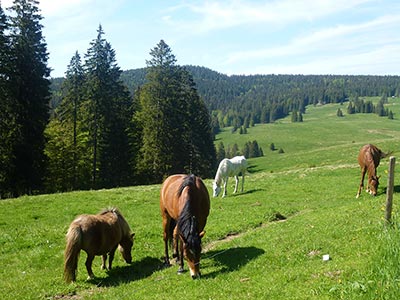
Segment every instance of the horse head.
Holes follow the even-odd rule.
[[[134,241],[135,232],[123,237],[119,244],[119,251],[121,252],[122,256],[127,263],[130,264],[132,263],[132,258],[131,251]]]
[[[217,197],[219,194],[221,190],[221,188],[216,182],[215,180],[213,183],[213,197]]]
[[[202,231],[195,239],[195,241],[184,241],[183,244],[183,254],[187,262],[190,272],[192,279],[196,279],[201,277],[200,269],[200,265],[201,247],[201,238],[205,235],[204,231]]]
[[[376,196],[379,184],[379,180],[380,176],[371,176],[371,178],[369,178],[369,193],[374,196]]]

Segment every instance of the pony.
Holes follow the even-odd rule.
[[[372,144],[368,144],[363,146],[360,150],[358,157],[358,162],[360,166],[361,170],[361,179],[356,198],[359,198],[361,191],[364,186],[364,181],[365,175],[368,171],[368,180],[367,187],[366,191],[372,195],[376,196],[379,184],[379,180],[380,176],[377,176],[376,170],[379,165],[381,158],[385,158],[393,152],[385,153],[378,148]]]
[[[164,261],[166,266],[170,266],[168,247],[169,241],[173,246],[173,256],[179,264],[178,274],[184,273],[184,257],[187,262],[190,272],[191,277],[194,279],[201,277],[200,268],[201,240],[205,233],[204,228],[206,224],[210,208],[210,200],[207,188],[201,179],[194,175],[176,174],[168,177],[164,182],[161,188],[160,197],[160,207],[162,218],[163,236],[165,251]]]
[[[244,186],[244,181],[245,173],[247,169],[247,162],[245,156],[236,156],[228,160],[227,157],[221,161],[217,170],[214,182],[213,183],[213,197],[217,197],[221,190],[221,184],[223,184],[224,191],[222,197],[224,197],[228,194],[226,189],[228,181],[228,177],[233,176],[235,177],[235,188],[233,193],[236,193],[238,188],[239,178],[238,176],[241,172],[242,176],[242,181],[241,192],[243,192]]]
[[[87,258],[85,264],[89,276],[88,279],[93,279],[94,275],[92,269],[92,263],[95,256],[102,255],[102,269],[106,269],[107,253],[109,257],[108,269],[111,269],[115,252],[118,245],[123,258],[128,264],[132,263],[131,249],[133,245],[134,233],[132,233],[128,224],[118,209],[114,208],[104,210],[96,215],[91,215],[85,214],[77,216],[70,225],[66,237],[66,247],[64,255],[64,278],[66,282],[76,281],[77,269],[78,261],[80,250],[84,250],[87,254]]]

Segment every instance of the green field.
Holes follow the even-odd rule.
[[[188,272],[177,276],[177,265],[167,269],[162,268],[163,243],[159,202],[160,185],[130,187],[108,190],[76,192],[20,198],[0,201],[0,293],[4,299],[398,299],[400,295],[400,237],[397,220],[400,186],[398,178],[400,170],[396,170],[393,226],[387,226],[383,218],[386,196],[388,158],[384,159],[378,169],[381,178],[377,198],[363,192],[359,199],[355,198],[360,178],[357,156],[359,148],[366,143],[373,143],[384,151],[393,150],[397,156],[400,149],[400,98],[390,99],[390,107],[396,118],[392,120],[371,114],[346,115],[342,118],[335,116],[339,106],[345,113],[346,105],[311,106],[303,116],[304,123],[291,123],[289,117],[273,124],[257,125],[249,129],[246,135],[231,134],[229,127],[217,136],[216,144],[223,140],[225,146],[236,143],[241,147],[248,141],[256,140],[263,150],[264,157],[249,160],[250,174],[246,177],[245,192],[234,195],[231,179],[227,198],[212,198],[211,209],[204,238],[200,280],[192,280]],[[63,283],[63,256],[66,229],[77,214],[96,213],[108,206],[115,206],[119,208],[136,234],[132,265],[126,265],[119,253],[115,257],[113,270],[108,272],[100,270],[101,258],[96,258],[92,267],[97,279],[88,281],[84,263],[87,254],[81,253],[76,284]],[[283,154],[268,149],[271,143],[284,150]],[[212,179],[204,179],[211,193]],[[329,262],[322,259],[324,254],[330,254]]]

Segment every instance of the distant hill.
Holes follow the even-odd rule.
[[[185,66],[192,75],[197,87],[199,94],[215,117],[218,117],[221,126],[242,125],[246,118],[255,123],[269,123],[286,116],[293,111],[305,112],[305,107],[309,104],[342,103],[352,97],[381,96],[400,96],[400,76],[346,75],[237,75],[228,76],[204,67],[196,66]],[[146,68],[127,70],[122,73],[121,78],[129,90],[133,94],[136,89],[145,83]],[[52,107],[58,106],[59,98],[60,79],[53,79],[53,96]]]

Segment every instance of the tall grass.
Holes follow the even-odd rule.
[[[400,99],[391,99],[391,109],[395,114],[395,121],[373,115],[347,115],[343,118],[336,117],[337,105],[308,107],[303,123],[291,123],[289,117],[274,124],[258,125],[249,129],[246,135],[232,134],[227,130],[216,137],[227,145],[235,142],[242,145],[250,140],[257,140],[264,150],[264,157],[249,160],[251,173],[246,177],[245,192],[232,195],[234,180],[230,181],[227,198],[213,198],[204,238],[201,265],[202,279],[195,281],[188,274],[176,275],[177,267],[163,269],[162,264],[163,247],[159,201],[159,185],[25,197],[0,201],[0,293],[10,299],[227,299],[399,299],[399,228],[397,207],[399,186],[395,183],[393,226],[387,226],[383,220],[388,161],[383,159],[377,173],[382,176],[377,197],[372,197],[364,192],[356,199],[360,173],[356,159],[359,148],[366,143],[374,143],[383,150],[398,150],[400,143]],[[79,261],[77,283],[67,284],[62,281],[63,256],[66,229],[77,214],[95,213],[108,206],[118,206],[136,235],[133,251],[133,265],[127,265],[118,253],[115,258],[113,270],[107,272],[100,270],[100,258],[95,259],[93,266],[96,279],[87,281],[84,263],[86,256],[83,252]],[[271,142],[286,152],[281,154],[267,148]],[[212,179],[204,179],[210,192]],[[325,261],[321,258],[328,253],[331,260]]]

